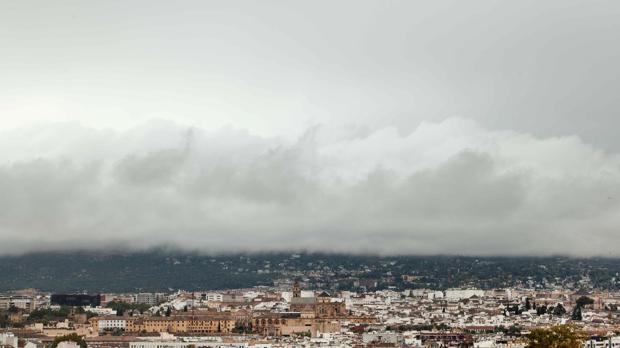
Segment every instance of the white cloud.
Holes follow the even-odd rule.
[[[543,139],[510,131],[491,131],[470,120],[452,118],[439,123],[424,123],[408,134],[400,134],[397,128],[365,129],[316,126],[295,141],[254,136],[245,131],[232,129],[206,130],[159,121],[126,131],[96,130],[73,124],[60,124],[1,132],[0,141],[0,253],[69,248],[91,248],[124,247],[139,249],[169,244],[188,249],[212,252],[288,250],[297,249],[346,252],[484,254],[536,254],[619,255],[616,228],[620,219],[620,162],[618,155],[605,153],[573,137]]]

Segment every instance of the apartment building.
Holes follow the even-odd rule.
[[[147,317],[127,319],[125,330],[127,332],[140,332],[153,333],[160,332],[183,333],[231,333],[235,327],[235,319],[229,316],[216,314],[211,314],[207,315],[194,315],[166,317]]]

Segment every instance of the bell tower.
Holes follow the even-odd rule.
[[[296,279],[293,285],[293,296],[294,298],[298,298],[301,297],[301,291],[299,283]]]

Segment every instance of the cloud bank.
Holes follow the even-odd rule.
[[[69,123],[0,132],[0,254],[73,248],[101,249],[112,248],[144,249],[167,245],[200,252],[275,251],[298,250],[359,253],[406,254],[546,255],[555,254],[620,256],[620,160],[617,154],[606,153],[574,137],[540,138],[511,131],[488,130],[471,120],[451,118],[439,123],[423,123],[407,134],[390,127],[376,129],[315,126],[296,139],[259,137],[238,129],[205,130],[157,120],[127,131],[96,130]]]

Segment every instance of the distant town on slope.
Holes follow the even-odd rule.
[[[620,288],[620,259],[605,258],[533,257],[408,256],[391,257],[309,253],[233,254],[214,256],[191,253],[153,250],[142,252],[52,252],[0,257],[0,291],[28,288],[35,288],[46,291],[67,292],[171,291],[176,289],[197,290],[244,288],[264,285],[269,286],[298,277],[304,277],[311,288],[334,290],[366,290],[423,288],[442,290],[454,287],[474,287],[482,289],[502,288],[515,286],[536,289],[603,289],[616,290]]]

